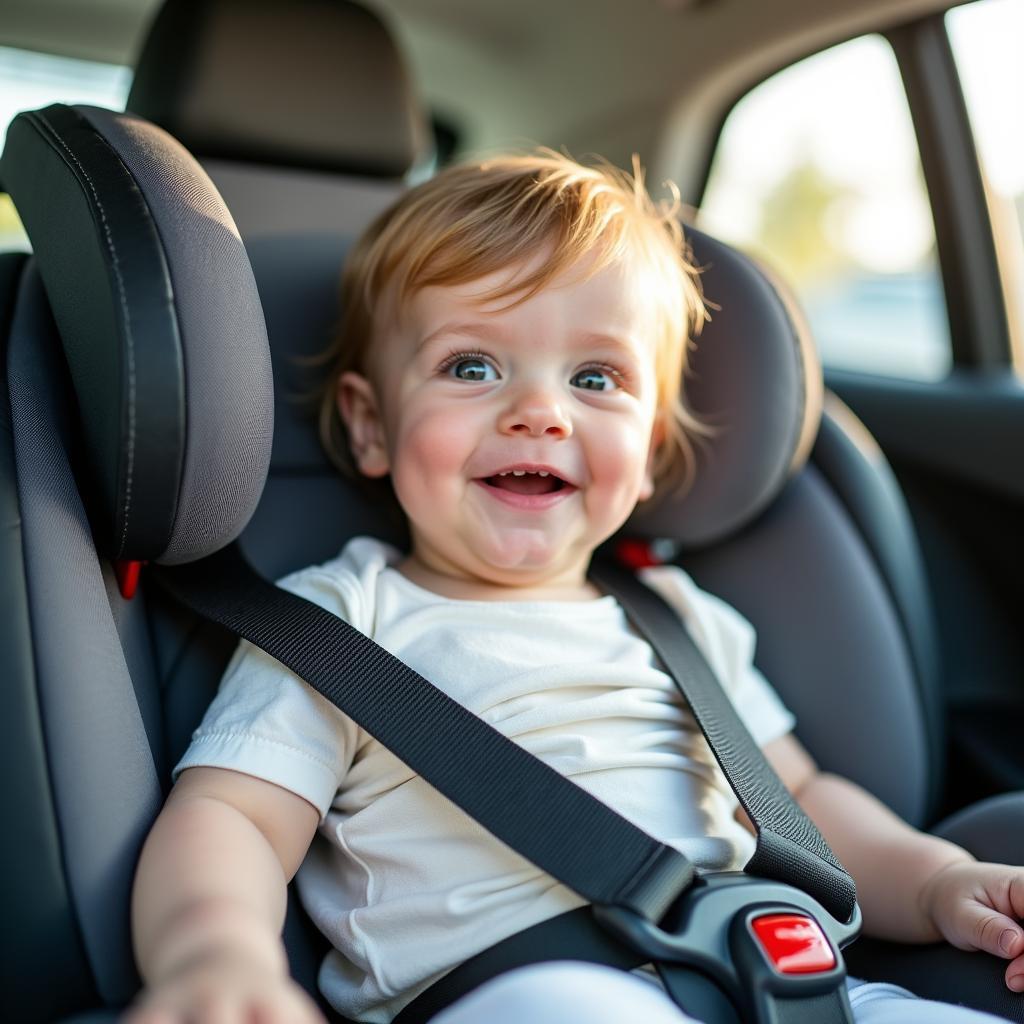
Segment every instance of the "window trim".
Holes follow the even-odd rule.
[[[945,11],[882,33],[893,49],[904,82],[934,223],[939,262],[945,294],[954,367],[985,369],[1006,368],[1012,364],[1012,346],[1000,271],[980,163],[965,101],[945,23]]]
[[[951,347],[951,369],[1005,369],[1014,365],[1006,302],[981,169],[955,61],[945,25],[945,10],[889,29],[873,29],[840,39],[783,63],[736,90],[722,106],[710,129],[701,173],[694,185],[693,208],[702,206],[726,121],[740,100],[776,74],[826,50],[869,34],[879,35],[889,43],[901,75],[931,209]]]

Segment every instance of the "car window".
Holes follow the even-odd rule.
[[[907,102],[894,54],[883,37],[867,36],[841,44],[781,71],[746,95],[730,113],[722,132],[697,220],[701,227],[769,262],[787,278],[805,308],[825,366],[928,380],[944,377],[952,362],[949,329],[937,257],[934,228]]]
[[[79,60],[0,46],[0,150],[5,139],[7,126],[19,111],[39,108],[55,102],[84,103],[118,109],[124,108],[132,78],[131,69],[115,65]],[[9,196],[0,190],[0,251],[16,249],[26,250],[30,247]]]
[[[1024,4],[1018,0],[985,0],[952,10],[946,16],[946,24],[984,174],[1012,330],[1019,343],[1024,333],[1024,133],[1012,128],[1019,115],[1019,102],[1024,93],[1024,65],[1019,58],[1020,41],[1024,36]],[[1017,353],[1019,363],[1024,364],[1024,353]]]

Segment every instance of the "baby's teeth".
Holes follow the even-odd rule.
[[[550,475],[548,471],[537,471],[538,475],[542,477],[546,477]]]
[[[523,471],[519,470],[520,471],[512,471],[512,475],[518,477],[525,476],[527,471]]]

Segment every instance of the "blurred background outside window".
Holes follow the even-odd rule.
[[[930,380],[942,378],[951,366],[949,332],[935,246],[934,230],[907,102],[894,55],[883,37],[869,36],[847,42],[787,68],[753,90],[737,104],[724,125],[697,224],[777,268],[798,294],[826,366]]]
[[[124,108],[132,78],[131,68],[73,59],[4,47],[0,47],[0,150],[9,124],[17,112],[44,107],[55,102],[90,104],[120,110]],[[0,191],[0,251],[18,249],[27,251],[30,247],[9,197]]]

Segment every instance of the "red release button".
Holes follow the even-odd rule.
[[[774,914],[757,917],[751,922],[754,933],[770,959],[778,971],[785,974],[799,974],[829,971],[835,967],[836,959],[819,925],[811,917],[795,914]]]

